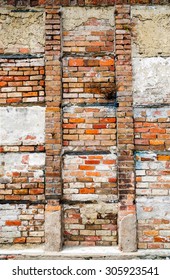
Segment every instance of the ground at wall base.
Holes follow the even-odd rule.
[[[38,246],[34,247],[30,246],[25,247],[16,245],[18,246],[3,246],[0,250],[0,260],[133,260],[133,259],[137,260],[141,259],[156,260],[160,259],[169,260],[170,258],[170,249],[164,250],[154,250],[150,249],[146,250],[139,250],[136,252],[127,253],[119,251],[118,247],[65,247],[62,251],[58,252],[49,252],[44,250],[44,246]]]

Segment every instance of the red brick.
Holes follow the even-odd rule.
[[[69,62],[69,66],[83,66],[84,64],[84,60],[80,58],[76,58],[74,59],[70,59]]]
[[[5,226],[20,226],[21,225],[21,221],[19,220],[7,220],[5,224],[7,225]]]
[[[80,165],[79,168],[81,170],[94,170],[96,168],[94,166],[82,165]]]
[[[19,238],[14,238],[14,242],[13,240],[14,244],[19,243],[26,243],[26,238],[24,237],[17,237]]]
[[[93,188],[88,189],[90,188],[82,188],[84,189],[80,189],[80,194],[93,194],[95,191],[95,189]]]

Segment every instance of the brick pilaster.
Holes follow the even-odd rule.
[[[46,246],[47,250],[54,251],[60,250],[61,244],[61,213],[60,208],[59,201],[61,194],[61,149],[62,145],[61,114],[61,86],[62,88],[61,79],[61,65],[60,61],[61,49],[61,37],[60,33],[61,29],[61,23],[59,11],[59,6],[54,6],[54,4],[47,3],[45,8],[46,22],[46,35],[45,58],[46,59],[45,68],[46,80],[45,78],[46,101],[46,175],[46,192],[45,190],[47,205],[45,215],[45,236]],[[50,206],[52,198],[52,206]]]
[[[115,15],[116,23],[116,72],[117,94],[117,100],[118,104],[117,113],[117,137],[118,159],[118,176],[119,206],[119,245],[120,249],[128,251],[136,251],[136,217],[135,212],[136,212],[134,203],[135,195],[134,166],[134,155],[133,157],[134,144],[133,111],[132,88],[132,75],[131,52],[131,30],[130,7],[129,5],[116,5]],[[127,222],[132,224],[132,228],[126,227]]]
[[[59,6],[47,6],[45,10],[46,14],[46,40],[45,55],[46,59],[45,70],[46,78],[45,82],[46,96],[46,195],[61,195],[61,175],[60,164],[61,142],[61,112],[60,108],[61,104],[61,70],[60,55],[61,49],[60,38],[60,23]]]

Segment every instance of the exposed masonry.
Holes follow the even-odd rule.
[[[167,1],[143,1],[143,5],[139,5],[141,1],[109,0],[104,2],[79,0],[72,3],[68,0],[51,2],[26,0],[18,1],[9,0],[7,4],[0,2],[0,36],[5,39],[0,42],[0,154],[0,244],[24,243],[29,244],[44,243],[47,251],[61,250],[63,246],[117,246],[124,251],[134,251],[140,248],[170,248],[169,172],[170,162],[170,146],[169,67],[169,22],[170,8]]]
[[[117,245],[117,211],[116,207],[112,204],[109,205],[105,203],[100,204],[88,204],[84,205],[82,204],[72,205],[74,206],[66,205],[64,207],[64,244],[69,247],[70,245],[75,246],[81,245],[82,246],[112,246]]]
[[[17,205],[5,204],[0,204],[1,217],[0,224],[1,229],[0,238],[0,243],[6,244],[13,243],[15,244],[20,243],[40,243],[44,242],[44,205],[38,204],[40,205],[31,205],[21,204]]]
[[[170,151],[170,109],[167,105],[166,107],[158,108],[134,108],[135,130],[135,142],[136,150],[166,151]]]
[[[75,150],[102,150],[104,147],[104,150],[112,150],[116,149],[116,113],[115,109],[114,104],[110,104],[112,105],[107,107],[105,106],[97,106],[89,107],[91,106],[82,107],[78,106],[64,107],[63,112],[63,145],[65,150]]]
[[[138,236],[138,248],[147,249],[170,248],[169,232],[170,228],[169,210],[169,197],[170,179],[169,175],[170,159],[169,155],[170,145],[170,107],[168,78],[170,69],[169,62],[170,49],[168,45],[169,31],[169,7],[151,7],[146,10],[142,7],[132,9],[133,22],[135,23],[133,29],[133,72],[134,81],[133,85],[135,130],[136,168],[136,197],[138,228],[137,234]]]
[[[70,102],[79,103],[83,102],[87,103],[98,102],[103,102],[107,103],[107,99],[111,100],[115,100],[116,96],[115,76],[115,72],[114,59],[113,55],[108,56],[96,57],[78,57],[76,60],[75,57],[65,57],[63,60],[63,102],[67,104]]]
[[[93,200],[112,201],[113,199],[117,199],[117,187],[116,180],[117,182],[116,173],[116,155],[111,154],[109,155],[81,155],[77,156],[65,155],[63,162],[63,198],[69,200],[83,200],[81,201]]]
[[[3,55],[5,56],[0,57],[0,75],[1,73],[0,82],[1,87],[0,92],[0,104],[7,105],[11,104],[26,103],[31,103],[35,102],[36,104],[39,102],[44,102],[45,98],[44,83],[44,73],[45,75],[44,66],[44,58],[30,58],[22,59],[22,56],[17,59],[16,56],[7,56]]]

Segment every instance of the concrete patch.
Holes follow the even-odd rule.
[[[46,211],[45,216],[45,247],[46,251],[60,251],[61,247],[61,210],[57,210],[59,211]]]

